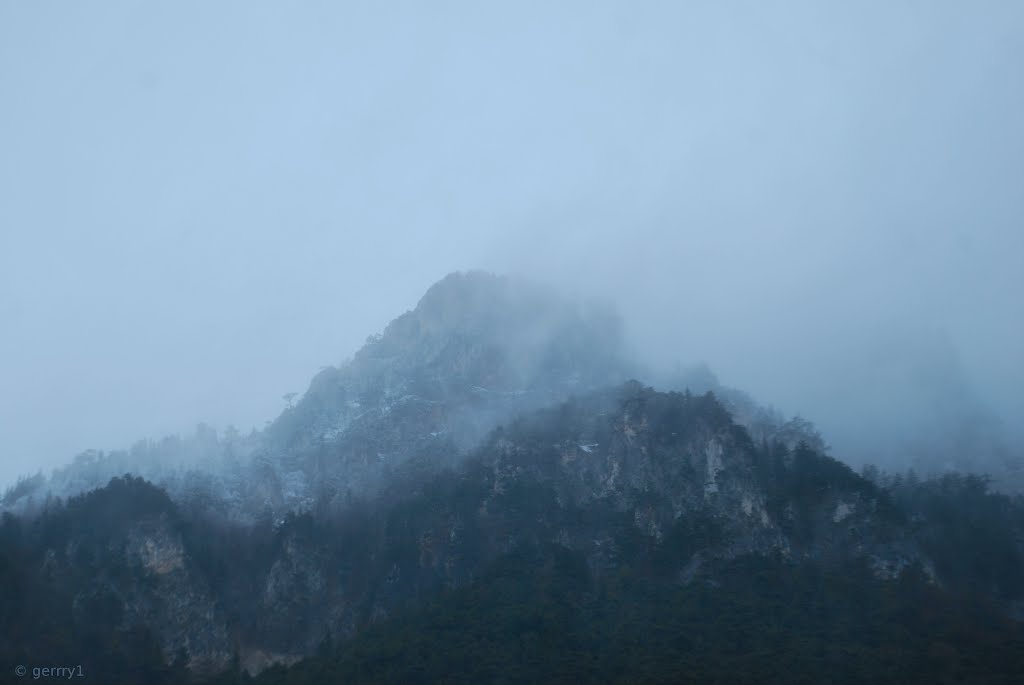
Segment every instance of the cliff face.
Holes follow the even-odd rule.
[[[50,650],[69,658],[85,651],[94,664],[121,664],[129,652],[157,650],[169,663],[178,659],[195,673],[217,672],[229,664],[233,652],[222,607],[202,568],[197,566],[186,540],[184,523],[175,504],[160,489],[131,476],[111,481],[110,485],[63,503],[51,501],[38,516],[22,521],[6,514],[3,527],[3,564],[12,584],[4,589],[5,618],[18,625],[16,631],[5,625],[5,635],[21,635],[23,639],[5,644],[5,657],[9,650],[26,650],[29,656]]]
[[[188,667],[195,672],[214,672],[227,666],[233,654],[225,619],[217,601],[201,571],[193,567],[180,535],[165,517],[135,521],[121,547],[125,564],[135,570],[132,582],[110,582],[106,587],[120,597],[124,607],[123,621],[126,626],[143,625],[153,630],[164,653],[170,660],[182,652],[187,653]]]

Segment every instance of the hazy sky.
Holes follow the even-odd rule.
[[[113,448],[206,423],[261,428],[321,365],[339,363],[448,271],[471,268],[518,272],[619,301],[637,347],[661,363],[706,360],[725,382],[820,423],[836,447],[901,408],[924,416],[950,383],[992,407],[1012,431],[1024,421],[1024,12],[1022,2],[548,2],[470,3],[57,2],[0,0],[0,479],[62,462],[85,448]]]

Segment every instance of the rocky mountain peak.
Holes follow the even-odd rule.
[[[490,318],[506,313],[514,296],[515,284],[509,278],[475,270],[449,274],[430,287],[419,301],[413,313],[420,324],[427,329],[440,331],[453,329],[471,322],[480,323]]]
[[[400,367],[405,374],[427,372],[436,377],[483,385],[485,381],[502,385],[503,390],[523,389],[548,381],[579,377],[606,376],[609,365],[616,371],[624,365],[621,326],[617,316],[610,307],[568,300],[549,288],[520,279],[498,276],[481,271],[453,272],[429,288],[414,310],[397,317],[379,336],[372,336],[349,365],[353,372],[370,371],[382,367]]]
[[[274,445],[291,450],[299,443],[335,443],[343,461],[352,451],[342,444],[358,435],[374,435],[371,459],[404,461],[405,455],[440,438],[452,441],[460,450],[468,449],[489,430],[514,414],[559,402],[574,393],[625,380],[629,375],[619,319],[610,307],[568,300],[548,288],[517,279],[475,271],[450,274],[429,289],[415,308],[392,321],[381,334],[372,336],[347,364],[321,371],[297,406],[283,413],[268,433]],[[395,435],[383,447],[381,435]],[[387,431],[375,425],[386,420]]]

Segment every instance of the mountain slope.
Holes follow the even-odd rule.
[[[989,492],[982,478],[952,475],[928,481],[880,475],[861,476],[828,455],[822,437],[803,420],[784,421],[743,394],[723,388],[706,372],[666,381],[684,392],[661,392],[634,380],[614,315],[511,279],[473,273],[449,275],[342,366],[321,370],[304,396],[260,434],[220,436],[205,427],[189,438],[141,444],[129,452],[87,453],[51,478],[28,479],[6,495],[0,539],[0,662],[31,663],[41,655],[68,664],[88,656],[88,670],[111,682],[177,682],[264,673],[265,682],[320,682],[328,678],[402,682],[463,678],[478,682],[743,680],[744,671],[766,682],[794,682],[794,671],[818,683],[846,667],[852,682],[892,675],[1004,682],[1020,662],[1024,590],[1024,502]],[[482,658],[462,671],[457,664],[475,654]]]
[[[52,509],[29,523],[5,519],[5,549],[19,549],[17,566],[27,578],[44,568],[35,593],[52,594],[67,613],[100,596],[113,620],[100,629],[100,643],[119,644],[138,625],[169,663],[178,656],[197,673],[231,666],[233,655],[252,673],[274,663],[291,663],[319,652],[332,638],[357,645],[423,620],[441,620],[451,599],[454,612],[507,612],[503,577],[523,592],[527,614],[556,601],[554,626],[598,611],[595,630],[614,632],[619,610],[655,611],[660,602],[706,601],[705,611],[733,603],[706,588],[725,588],[729,598],[744,582],[768,573],[765,597],[755,592],[746,611],[758,613],[777,592],[804,578],[834,578],[811,594],[832,610],[848,610],[840,597],[844,571],[855,573],[848,582],[882,613],[854,620],[884,633],[887,611],[925,609],[912,595],[891,597],[891,583],[907,582],[922,597],[939,596],[955,621],[971,619],[971,639],[988,645],[988,624],[1017,633],[993,608],[1021,599],[1023,507],[1004,497],[972,493],[981,499],[966,510],[955,492],[883,488],[805,446],[756,445],[714,397],[659,392],[631,383],[535,412],[492,432],[479,449],[455,467],[414,458],[393,472],[372,495],[354,499],[340,512],[329,509],[249,525],[182,510],[152,486],[130,479]],[[955,512],[988,525],[987,537],[957,543],[961,552],[997,558],[997,575],[945,556],[940,542],[956,529]],[[515,575],[529,558],[556,575]],[[637,584],[615,603],[605,600],[624,579]],[[530,594],[551,581],[564,588],[549,596]],[[813,617],[799,612],[789,630],[804,630]],[[476,629],[472,623],[450,627],[468,640]],[[468,594],[483,593],[480,603],[457,610]],[[34,651],[31,633],[23,633],[22,651]],[[960,595],[983,598],[959,605]],[[699,621],[700,610],[683,621]]]

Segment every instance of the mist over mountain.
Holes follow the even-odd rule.
[[[997,489],[1020,491],[1024,457],[1017,442],[966,381],[949,344],[935,344],[928,353],[897,344],[876,353],[871,375],[847,379],[855,396],[872,391],[878,398],[870,413],[851,415],[837,434],[824,435],[805,417],[787,416],[738,389],[725,387],[705,363],[664,369],[642,358],[627,342],[621,318],[608,301],[575,299],[529,280],[471,271],[451,274],[428,289],[415,308],[392,321],[381,333],[371,335],[353,358],[336,367],[323,367],[300,396],[287,396],[289,406],[262,430],[242,435],[232,428],[221,434],[203,423],[190,435],[139,441],[130,450],[86,451],[50,475],[27,476],[6,491],[4,506],[13,510],[35,506],[48,495],[66,497],[104,485],[110,478],[126,473],[137,473],[178,495],[190,497],[249,520],[268,509],[278,516],[369,492],[392,469],[416,457],[449,465],[475,447],[490,430],[525,411],[553,405],[580,393],[637,378],[665,390],[712,392],[757,441],[783,440],[791,449],[801,440],[858,468],[869,464],[899,470],[913,467],[923,476],[954,472],[988,475]],[[848,409],[844,383],[821,411],[830,416]]]
[[[625,349],[619,318],[607,304],[568,300],[553,290],[519,279],[470,272],[453,273],[430,288],[413,310],[396,318],[380,334],[372,335],[352,359],[336,367],[324,367],[312,380],[307,391],[263,430],[244,436],[230,430],[222,436],[204,424],[191,436],[139,442],[129,451],[86,452],[48,478],[37,478],[10,489],[4,501],[7,507],[31,506],[49,493],[65,497],[103,485],[112,477],[130,472],[141,475],[177,494],[212,503],[236,516],[252,518],[267,509],[279,515],[368,493],[388,471],[416,457],[448,465],[472,448],[493,428],[521,412],[564,401],[572,394],[624,381],[636,375],[639,367]]]
[[[858,366],[858,372],[838,381],[851,388],[851,394],[870,394],[874,399],[871,405],[858,407],[856,429],[854,422],[830,421],[833,440],[847,452],[847,459],[860,462],[872,461],[896,468],[913,468],[926,472],[961,470],[991,473],[998,478],[1011,480],[1018,489],[1021,483],[1019,470],[1024,451],[1019,428],[999,415],[991,398],[985,397],[964,368],[962,356],[949,338],[939,332],[923,335],[897,328],[862,351],[868,362]],[[852,408],[838,392],[833,407],[823,411],[825,415]]]
[[[318,367],[351,355],[446,272],[475,267],[522,275],[616,303],[629,344],[663,368],[705,361],[726,384],[816,423],[844,459],[867,463],[893,451],[891,468],[905,469],[902,444],[918,439],[901,413],[943,426],[946,418],[922,416],[929,392],[908,377],[915,362],[948,342],[971,392],[1021,443],[1024,375],[1021,251],[1024,78],[1024,9],[1016,3],[988,2],[979,11],[957,2],[833,5],[793,0],[785,6],[654,3],[642,11],[614,2],[519,3],[478,11],[404,3],[400,12],[373,5],[202,4],[185,0],[160,13],[113,2],[52,13],[40,2],[0,6],[0,87],[9,105],[0,110],[0,418],[0,489],[38,468],[47,472],[85,449],[128,449],[138,437],[189,433],[198,422],[246,433],[280,414],[285,393],[302,392]],[[890,425],[886,439],[858,427],[867,414]]]
[[[721,383],[703,364],[660,371],[640,362],[625,340],[620,319],[609,305],[576,300],[520,279],[469,271],[447,275],[344,364],[324,368],[265,430],[221,435],[202,425],[193,436],[141,442],[129,451],[87,452],[49,476],[24,479],[4,494],[0,547],[3,662],[32,663],[43,653],[81,661],[113,682],[233,682],[247,673],[263,682],[404,682],[459,677],[478,682],[549,680],[556,671],[575,681],[678,680],[682,663],[702,680],[749,678],[789,683],[797,669],[815,681],[844,668],[850,682],[934,682],[945,671],[1002,683],[1024,663],[1024,501],[992,492],[985,477],[968,472],[982,463],[999,463],[998,427],[987,423],[922,434],[921,451],[938,444],[952,460],[946,472],[888,473],[870,465],[859,474],[830,453],[826,436],[802,417],[788,417]],[[941,382],[952,417],[978,402],[966,389]],[[921,359],[925,379],[949,358]],[[705,640],[686,638],[701,625]]]
[[[0,684],[55,677],[119,685],[299,685],[333,683],[1019,684],[1024,670],[1024,392],[1024,3],[944,0],[854,3],[567,0],[556,3],[216,1],[55,3],[0,1]]]

